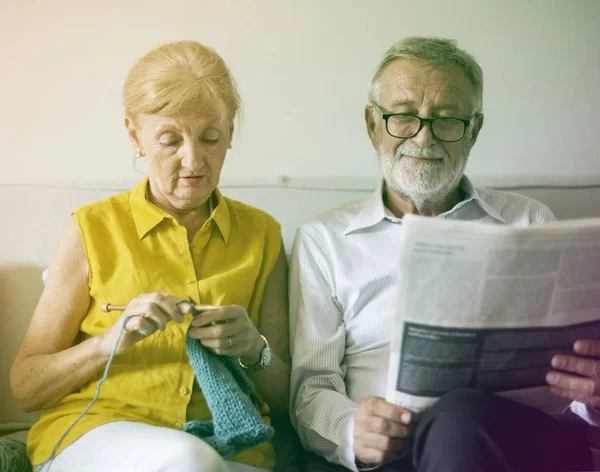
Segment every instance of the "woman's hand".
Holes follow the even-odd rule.
[[[203,311],[192,320],[189,336],[198,340],[207,348],[219,355],[236,356],[240,358],[245,365],[253,365],[258,363],[264,345],[264,341],[243,307],[238,305],[231,305]]]
[[[100,336],[101,348],[102,352],[110,354],[114,348],[126,318],[131,317],[125,324],[124,330],[116,350],[116,354],[122,353],[136,343],[150,336],[159,330],[164,331],[168,322],[173,321],[180,323],[184,321],[184,305],[180,308],[176,303],[180,300],[172,295],[164,293],[148,293],[140,295],[132,300],[115,324]]]

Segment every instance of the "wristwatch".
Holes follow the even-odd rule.
[[[266,345],[261,350],[258,363],[249,366],[244,364],[238,356],[239,365],[244,369],[250,372],[256,372],[264,369],[270,366],[272,362],[273,358],[273,353],[271,348],[266,338],[262,334],[261,337]]]

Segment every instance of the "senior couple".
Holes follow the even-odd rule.
[[[483,72],[474,58],[449,39],[410,37],[391,45],[374,70],[364,113],[367,134],[376,152],[383,178],[371,197],[338,206],[311,219],[298,231],[290,264],[288,304],[288,267],[278,223],[267,213],[226,197],[218,189],[221,170],[232,139],[241,99],[227,66],[216,52],[192,40],[167,44],[148,53],[131,68],[123,88],[126,127],[136,158],[148,160],[148,176],[130,191],[75,209],[60,239],[45,288],[11,372],[11,389],[24,411],[44,410],[28,437],[28,453],[35,471],[51,456],[50,471],[251,472],[278,470],[272,442],[267,440],[230,454],[222,454],[210,443],[181,429],[187,422],[216,420],[213,395],[191,367],[185,343],[194,341],[216,360],[235,359],[257,391],[249,397],[261,423],[270,423],[270,413],[288,413],[305,450],[296,470],[319,471],[367,470],[436,472],[503,471],[582,471],[594,468],[586,431],[600,423],[600,340],[584,339],[575,342],[571,355],[556,356],[548,367],[547,383],[554,394],[573,401],[569,410],[556,417],[486,392],[475,390],[450,391],[417,422],[411,412],[384,400],[403,215],[408,214],[518,226],[542,223],[555,219],[549,208],[527,197],[474,187],[464,175],[467,160],[483,126]],[[69,429],[94,397],[109,357],[112,365],[92,408]],[[128,304],[123,312],[103,312],[103,301]],[[199,304],[193,317],[186,299]]]

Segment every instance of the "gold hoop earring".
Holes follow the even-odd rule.
[[[139,159],[140,158],[145,156],[145,152],[140,148],[138,148],[137,152],[135,156],[135,157]]]

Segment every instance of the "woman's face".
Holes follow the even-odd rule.
[[[135,126],[129,118],[125,119],[133,145],[143,150],[148,161],[150,189],[156,202],[166,210],[173,210],[177,212],[196,209],[205,203],[218,184],[224,160],[232,139],[233,125],[231,121],[204,117],[189,117],[154,114],[140,116]]]

